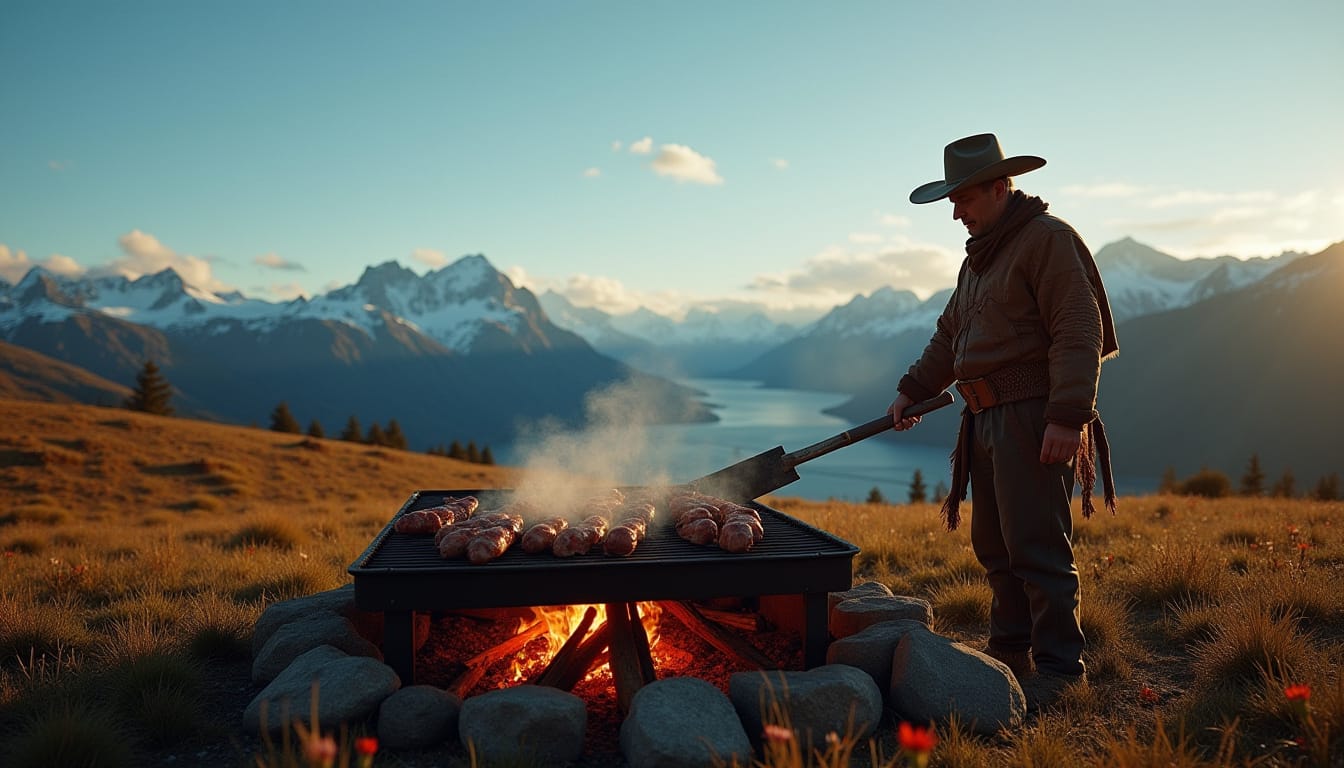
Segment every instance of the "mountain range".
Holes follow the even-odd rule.
[[[78,396],[18,380],[73,381],[79,368],[99,383],[81,391],[85,402],[116,400],[148,358],[157,361],[178,391],[177,408],[185,414],[241,423],[262,421],[282,399],[304,421],[316,419],[335,431],[353,414],[366,424],[396,417],[415,449],[458,438],[505,442],[547,420],[569,425],[583,424],[588,396],[620,382],[634,382],[661,421],[713,420],[714,416],[678,378],[725,376],[763,381],[764,385],[847,393],[850,399],[832,412],[857,423],[884,412],[899,377],[924,347],[951,289],[924,298],[885,286],[856,297],[805,326],[775,321],[756,306],[693,310],[680,320],[645,310],[619,315],[574,305],[558,294],[518,288],[482,256],[473,255],[421,276],[393,262],[368,267],[356,283],[313,298],[275,303],[199,290],[170,270],[141,277],[61,277],[36,267],[15,285],[0,282],[0,388],[40,399]],[[1268,468],[1290,467],[1302,477],[1340,469],[1324,437],[1340,430],[1340,408],[1329,408],[1327,392],[1344,389],[1344,376],[1320,351],[1340,348],[1343,319],[1334,297],[1342,290],[1340,244],[1313,256],[1296,253],[1246,261],[1228,257],[1182,260],[1127,238],[1107,245],[1095,254],[1118,325],[1122,356],[1106,364],[1099,404],[1114,441],[1116,472],[1154,477],[1168,467],[1185,474],[1207,464],[1234,473],[1256,452]],[[911,437],[950,445],[956,414],[950,409],[931,415]],[[31,373],[34,352],[49,358],[53,365],[42,377],[15,373],[18,358]],[[1253,395],[1273,401],[1273,408],[1253,408],[1237,398]]]

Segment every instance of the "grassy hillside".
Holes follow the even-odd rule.
[[[257,746],[241,736],[240,712],[256,691],[249,681],[251,627],[267,603],[348,584],[347,567],[414,489],[512,487],[515,471],[354,444],[93,407],[0,400],[0,658],[0,765],[79,764],[81,755],[97,754],[101,765],[256,765]],[[1122,498],[1119,515],[1078,521],[1077,556],[1084,583],[1083,621],[1092,686],[1069,697],[1064,708],[992,740],[942,726],[935,766],[1047,765],[1339,765],[1344,758],[1344,590],[1344,503],[1270,499],[1209,500],[1169,496]],[[937,631],[977,647],[984,640],[990,597],[964,528],[952,534],[940,530],[934,505],[839,504],[775,498],[768,503],[859,545],[854,581],[875,580],[933,603]],[[466,765],[461,748],[418,756],[378,755],[378,765]],[[1290,684],[1310,685],[1310,719],[1303,719],[1283,693]],[[892,754],[891,733],[882,731],[885,754]]]

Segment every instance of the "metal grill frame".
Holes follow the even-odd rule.
[[[439,557],[431,537],[399,534],[392,529],[398,516],[439,503],[443,497],[476,495],[483,503],[512,495],[511,489],[481,490],[422,490],[414,492],[347,570],[354,578],[356,608],[384,614],[384,657],[407,685],[415,681],[413,629],[414,613],[469,608],[568,605],[780,595],[801,595],[804,609],[804,659],[808,669],[824,663],[827,629],[827,593],[852,587],[852,559],[859,549],[850,543],[758,502],[749,503],[761,515],[766,538],[749,552],[734,554],[680,540],[664,512],[630,557],[609,557],[599,550],[571,558],[525,553],[515,546],[498,559],[482,565]]]

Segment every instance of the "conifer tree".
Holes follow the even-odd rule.
[[[351,442],[363,442],[363,431],[358,419],[355,415],[351,415],[345,427],[340,435],[340,440]]]
[[[1246,470],[1241,479],[1240,493],[1244,496],[1252,496],[1257,497],[1263,495],[1264,474],[1261,468],[1257,454],[1252,454]]]
[[[316,438],[325,438],[325,431],[321,424],[317,419],[313,419],[310,423],[307,432],[308,436]]]
[[[909,491],[909,499],[910,503],[923,503],[927,501],[926,487],[920,470],[916,469],[914,472],[911,485]]]
[[[174,414],[171,404],[172,387],[153,360],[147,360],[142,370],[137,376],[137,383],[131,395],[125,401],[124,406],[131,410],[166,416]]]
[[[933,497],[935,501],[940,502],[944,500],[948,496],[949,492],[947,485],[940,480],[934,491]]]
[[[1287,498],[1291,498],[1296,495],[1295,486],[1295,478],[1290,468],[1284,470],[1283,474],[1275,484],[1272,491],[1272,495],[1276,497]]]
[[[879,487],[875,486],[870,489],[867,499],[867,503],[874,504],[885,504],[886,500]]]
[[[404,451],[407,448],[408,442],[397,420],[394,418],[389,420],[385,433],[386,446]]]
[[[450,458],[466,461],[467,459],[467,455],[465,450],[458,440],[453,440],[449,447],[446,455]]]
[[[466,460],[473,463],[480,463],[480,453],[474,441],[469,441],[466,450]]]
[[[493,454],[489,446],[487,444],[481,451],[480,463],[487,465],[495,465],[495,460]]]
[[[289,409],[286,401],[281,401],[272,412],[271,419],[270,429],[277,432],[298,434],[302,431],[300,425]]]
[[[1168,466],[1164,471],[1159,487],[1159,492],[1167,494],[1175,494],[1179,492],[1179,485],[1174,466]]]
[[[1317,485],[1314,495],[1317,500],[1324,501],[1333,501],[1339,499],[1339,476],[1333,473],[1329,475],[1321,477]]]
[[[369,428],[365,442],[370,445],[383,446],[387,446],[387,439],[382,427],[375,422]]]

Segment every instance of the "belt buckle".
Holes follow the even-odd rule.
[[[986,379],[982,378],[956,382],[956,388],[966,402],[967,406],[973,414],[978,414],[994,404],[995,399],[993,391]]]

